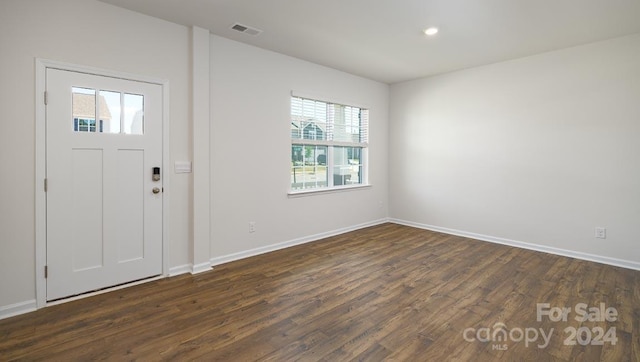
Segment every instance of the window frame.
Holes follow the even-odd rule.
[[[289,121],[293,124],[298,121],[300,126],[295,133],[300,138],[294,138],[294,131],[290,126],[289,135],[290,140],[289,151],[290,156],[289,163],[290,178],[288,196],[301,196],[345,191],[361,189],[372,187],[369,181],[369,160],[370,108],[356,105],[350,102],[338,102],[321,97],[304,95],[292,91],[289,101]],[[316,102],[326,103],[327,109],[331,105],[358,109],[362,118],[358,127],[359,142],[352,142],[340,140],[328,139],[326,135],[321,139],[305,139],[304,128],[301,121],[294,120],[301,117],[293,114],[293,103],[295,98]],[[294,189],[291,178],[295,168],[293,158],[293,146],[306,147],[306,146],[319,147],[326,147],[326,186]],[[335,168],[335,152],[337,148],[350,148],[359,149],[360,157],[360,163],[356,165],[359,169],[359,183],[338,185],[334,184]],[[356,134],[352,131],[355,124],[352,118],[350,122],[345,119],[345,133]],[[334,125],[333,121],[327,116],[326,125]],[[303,155],[303,168],[305,162]]]

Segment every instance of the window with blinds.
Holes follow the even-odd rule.
[[[366,176],[368,141],[368,109],[293,96],[291,102],[291,188],[292,192],[317,189],[343,188],[351,186],[363,185],[367,183]]]

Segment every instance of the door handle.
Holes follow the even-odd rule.
[[[152,190],[153,193],[156,194],[157,194],[161,191],[160,188],[156,187],[155,186]]]

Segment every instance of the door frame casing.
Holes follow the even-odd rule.
[[[46,193],[44,189],[44,182],[46,175],[46,106],[44,100],[44,96],[46,89],[46,69],[56,69],[154,84],[162,86],[162,166],[164,170],[163,174],[162,213],[162,276],[169,276],[168,255],[169,216],[170,180],[168,176],[170,168],[169,155],[169,80],[157,78],[62,62],[45,59],[35,58],[35,64],[35,203],[35,276],[36,308],[41,308],[47,306],[46,295],[46,279],[44,273],[47,251],[47,226]]]

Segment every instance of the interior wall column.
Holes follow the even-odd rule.
[[[192,84],[193,158],[193,234],[192,257],[192,273],[204,272],[211,269],[210,254],[210,204],[211,200],[210,177],[210,34],[208,30],[197,27],[191,27],[192,50]]]

